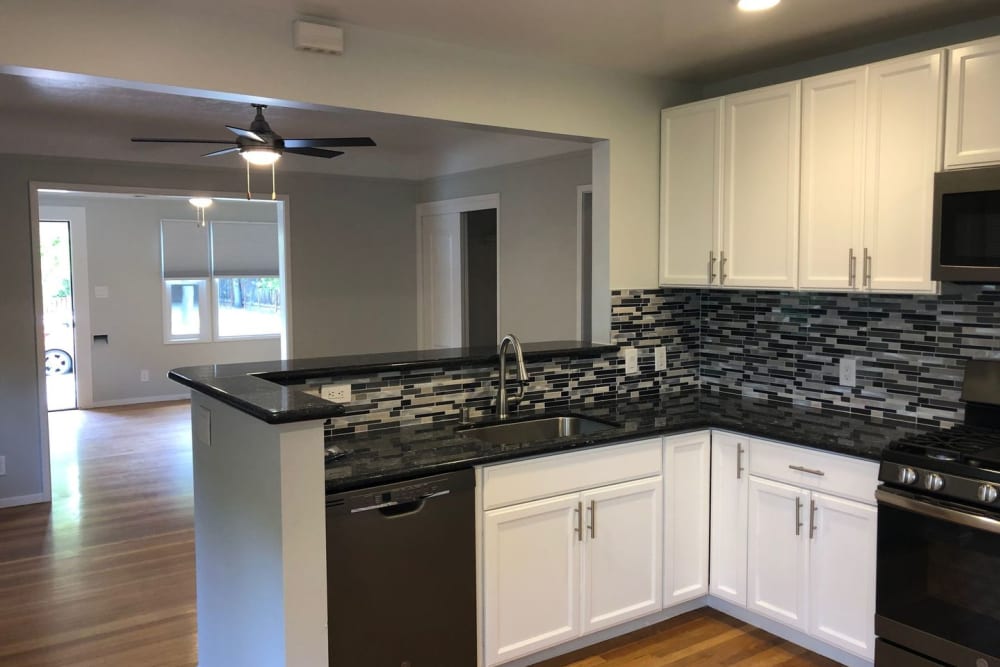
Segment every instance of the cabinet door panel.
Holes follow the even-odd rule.
[[[583,570],[583,632],[588,633],[657,611],[661,608],[662,574],[662,478],[658,477],[606,487],[581,494],[586,515],[585,530],[587,534]]]
[[[799,199],[800,82],[794,82],[725,97],[725,157],[722,244],[726,259],[722,285],[746,287],[795,287],[797,274]]]
[[[664,589],[663,598],[665,607],[683,602],[707,594],[708,590],[711,436],[708,432],[666,438],[664,442]]]
[[[666,285],[707,285],[712,283],[711,273],[717,273],[718,264],[710,265],[710,253],[717,257],[717,239],[721,208],[722,148],[722,98],[664,110],[661,116],[661,230],[660,283]]]
[[[1000,123],[996,122],[1000,114],[1000,39],[994,38],[950,50],[946,122],[945,167],[950,168],[989,164],[1000,162]]]
[[[853,289],[861,286],[857,270],[862,248],[864,165],[867,69],[863,67],[805,80],[803,86],[802,145],[799,287]]]
[[[874,658],[875,573],[877,529],[877,511],[875,507],[814,492],[812,499],[816,508],[814,515],[815,528],[811,548],[810,571],[810,634],[822,640],[870,660]]]
[[[808,528],[809,492],[788,485],[753,477],[749,481],[748,596],[748,608],[799,630],[807,630],[806,609],[808,578]]]
[[[940,145],[943,91],[941,68],[942,53],[936,53],[874,64],[869,69],[868,114],[865,203],[865,250],[871,255],[868,286],[872,290],[934,291],[936,285],[930,279],[934,174],[940,166]]]
[[[711,445],[710,594],[745,607],[747,601],[747,542],[749,447],[749,438],[713,431]]]
[[[559,644],[579,636],[580,543],[577,531],[580,494],[571,494],[486,512],[484,516],[484,613],[486,664],[494,665]]]

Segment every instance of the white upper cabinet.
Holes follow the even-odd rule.
[[[660,283],[666,285],[709,285],[718,283],[717,263],[719,226],[721,214],[722,136],[723,101],[719,98],[665,110],[661,114],[661,247]]]
[[[945,168],[959,168],[1000,162],[1000,64],[1000,38],[993,38],[949,50],[949,63],[945,145]]]
[[[935,291],[935,283],[930,279],[934,174],[940,167],[944,86],[941,68],[943,52],[934,52],[875,64],[869,67],[868,114],[865,191],[865,239],[859,272],[863,285],[873,290],[928,292]]]
[[[795,287],[797,275],[799,192],[801,84],[794,82],[727,96],[725,101],[722,246],[720,257],[720,284],[735,287]]]
[[[863,67],[804,80],[803,84],[799,286],[803,288],[830,289],[847,289],[860,287],[858,268],[863,242],[863,199],[865,147],[867,68]]]

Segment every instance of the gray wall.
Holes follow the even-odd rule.
[[[194,210],[186,200],[107,198],[49,193],[40,193],[39,204],[44,217],[44,206],[72,206],[86,209],[88,282],[91,334],[109,334],[109,344],[92,344],[93,401],[97,404],[132,399],[158,397],[187,393],[184,388],[167,379],[168,370],[181,366],[275,359],[280,357],[280,339],[172,344],[163,343],[163,292],[160,261],[160,219],[194,219]],[[208,211],[208,219],[255,222],[277,222],[277,205],[258,202],[216,202]],[[109,298],[95,299],[94,288],[99,285],[109,287]],[[140,382],[140,369],[150,370],[149,382]]]
[[[577,265],[577,186],[592,183],[592,159],[590,150],[556,157],[450,175],[421,183],[419,194],[420,202],[427,202],[495,193],[500,193],[500,214],[498,224],[500,263],[500,325],[504,332],[514,332],[524,341],[567,340],[577,339]]]
[[[278,171],[278,192],[290,196],[293,330],[294,355],[301,356],[414,348],[416,344],[416,310],[412,287],[416,273],[414,216],[415,184],[397,181],[343,178]],[[4,342],[0,350],[0,455],[6,456],[7,474],[0,478],[0,499],[32,495],[42,492],[38,367],[41,353],[36,347],[36,327],[41,327],[41,314],[34,311],[29,195],[29,181],[196,191],[238,192],[245,182],[242,170],[0,155],[0,282],[4,287],[0,324]]]
[[[961,24],[826,56],[765,70],[748,75],[711,83],[704,86],[701,98],[704,99],[841,70],[928,50],[941,48],[1000,34],[1000,17]]]

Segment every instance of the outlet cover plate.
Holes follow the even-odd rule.
[[[839,366],[839,382],[840,386],[853,387],[857,386],[856,380],[857,362],[857,358],[845,357],[840,359]]]
[[[328,401],[339,403],[347,403],[351,401],[351,384],[325,384],[321,386],[320,397]]]
[[[665,371],[667,367],[666,348],[663,346],[659,346],[655,348],[655,371]]]
[[[638,373],[638,350],[635,348],[628,347],[630,348],[625,348],[623,352],[625,364],[625,374],[633,374]]]
[[[149,382],[150,379],[149,370],[145,369],[141,369],[140,372],[140,381],[143,382]]]

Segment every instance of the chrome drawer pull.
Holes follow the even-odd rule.
[[[821,470],[812,469],[801,466],[794,465],[788,465],[789,469],[818,476],[823,476],[826,474]]]

